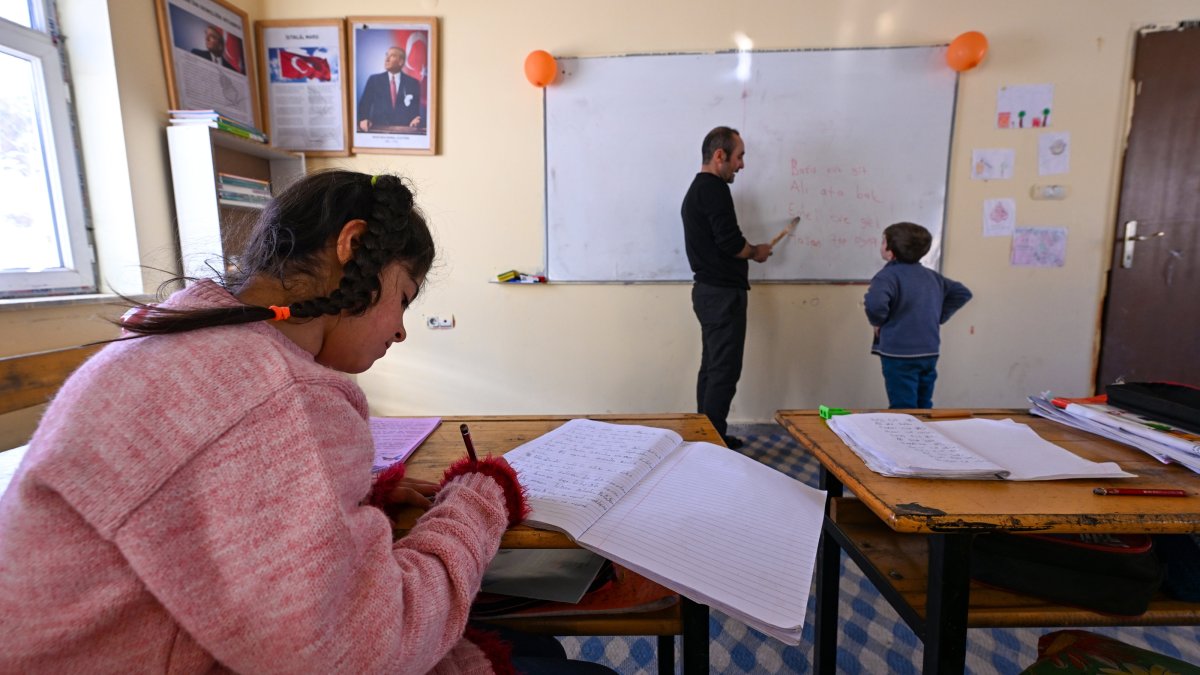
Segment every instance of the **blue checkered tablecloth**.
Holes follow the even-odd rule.
[[[854,564],[843,559],[839,613],[838,672],[847,673],[914,675],[921,670],[922,644]],[[811,672],[812,664],[813,604],[810,600],[803,642],[799,647],[786,646],[714,610],[710,613],[710,658],[712,673],[774,674]],[[967,672],[976,675],[1006,675],[1019,672],[1035,660],[1037,639],[1054,628],[1024,628],[1020,629],[973,629],[968,632]],[[746,440],[742,452],[815,487],[818,464],[778,424],[734,426],[729,432]],[[649,637],[560,637],[570,657],[602,663],[625,675],[656,674],[655,638]],[[1125,627],[1087,629],[1192,663],[1200,664],[1200,627]],[[676,654],[677,670],[682,656]]]

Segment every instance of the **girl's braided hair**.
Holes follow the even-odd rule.
[[[337,288],[325,296],[305,299],[288,305],[291,317],[304,318],[343,314],[360,315],[380,299],[380,273],[391,263],[401,263],[412,277],[419,280],[429,272],[435,257],[435,247],[426,220],[413,200],[413,193],[398,176],[386,175],[373,176],[342,170],[328,170],[311,174],[293,184],[268,204],[254,226],[244,252],[239,257],[235,270],[223,276],[222,283],[235,295],[254,277],[274,277],[286,288],[302,277],[316,281],[323,272],[323,254],[350,220],[363,219],[367,227],[356,242],[351,259],[346,262]],[[249,305],[196,309],[179,309],[141,304],[116,323],[136,335],[177,333],[208,327],[246,323],[276,318],[275,309]]]

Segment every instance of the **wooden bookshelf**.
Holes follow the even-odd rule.
[[[195,277],[213,277],[213,267],[220,269],[219,261],[235,258],[243,248],[250,228],[261,213],[261,209],[218,200],[216,175],[220,172],[269,181],[274,194],[305,174],[305,158],[303,154],[286,152],[203,125],[176,125],[166,128],[183,274]]]

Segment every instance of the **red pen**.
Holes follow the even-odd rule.
[[[464,441],[467,451],[469,457],[472,462],[477,462],[477,457],[470,434],[468,426],[465,422],[460,425],[460,432]]]
[[[1146,488],[1126,488],[1098,487],[1093,490],[1094,494],[1099,495],[1136,496],[1160,496],[1181,497],[1188,496],[1188,492],[1184,490],[1180,489]]]

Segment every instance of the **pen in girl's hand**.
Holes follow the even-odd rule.
[[[460,431],[469,457],[472,462],[477,462],[477,457],[470,434],[468,426],[465,422],[460,425]]]
[[[1098,487],[1093,490],[1094,494],[1100,495],[1135,496],[1167,496],[1182,497],[1188,495],[1187,491],[1180,489],[1148,488],[1126,488]]]

